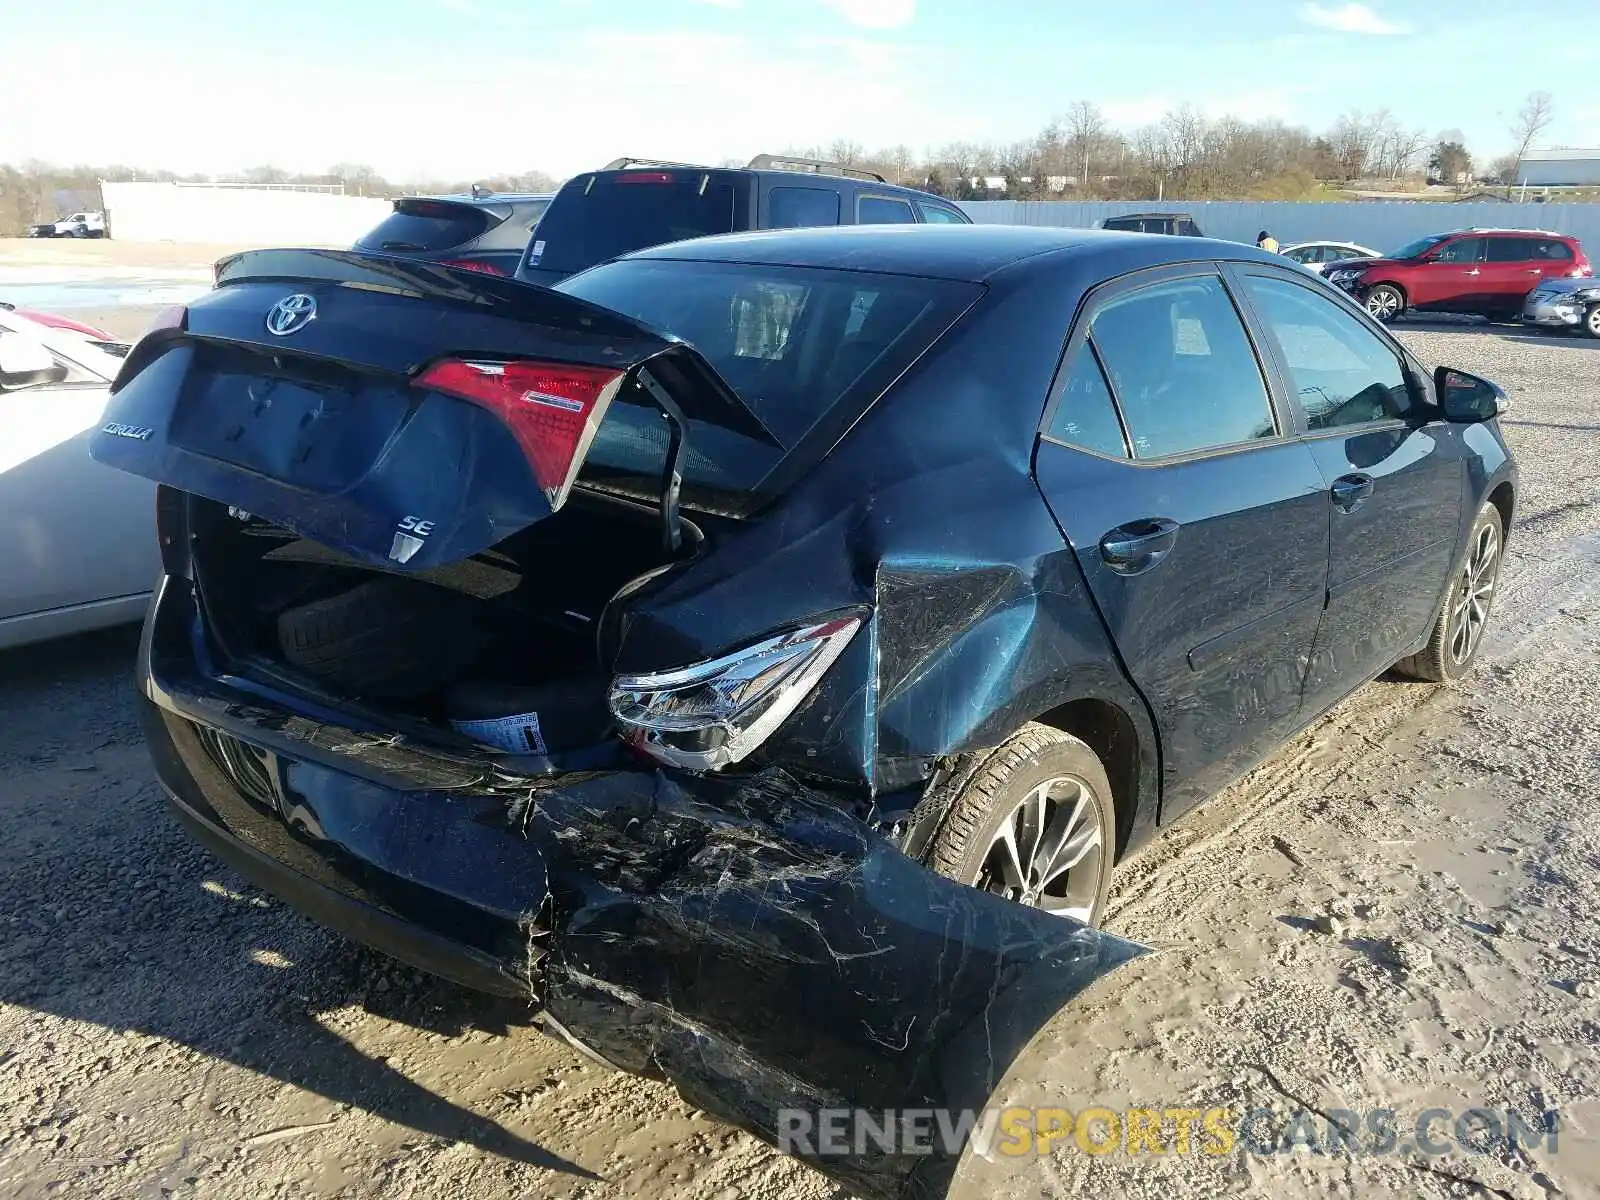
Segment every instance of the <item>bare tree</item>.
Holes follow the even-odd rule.
[[[1087,188],[1090,180],[1092,156],[1104,141],[1107,130],[1106,122],[1099,108],[1091,102],[1079,100],[1073,103],[1069,108],[1063,124],[1064,142],[1074,171],[1078,171],[1080,163],[1079,188]]]
[[[1520,177],[1523,160],[1534,142],[1553,122],[1553,101],[1549,92],[1535,91],[1527,96],[1510,131],[1517,142],[1516,159],[1516,175]]]

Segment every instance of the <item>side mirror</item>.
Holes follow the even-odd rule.
[[[1447,420],[1466,423],[1492,420],[1509,408],[1509,399],[1501,388],[1492,382],[1454,368],[1438,367],[1434,377],[1436,396]]]
[[[58,363],[48,349],[32,339],[16,333],[0,332],[0,390],[8,391],[60,382],[67,374],[66,367]]]

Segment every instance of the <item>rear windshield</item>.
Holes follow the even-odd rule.
[[[734,232],[739,194],[748,188],[698,171],[638,171],[586,177],[564,186],[539,222],[536,239],[530,246],[525,266],[549,271],[576,272],[638,249],[696,237]]]
[[[495,218],[483,209],[468,205],[429,201],[401,201],[402,206],[356,242],[356,248],[386,252],[434,252],[458,246],[481,235]]]
[[[978,285],[942,280],[794,267],[639,259],[608,264],[562,282],[555,288],[609,308],[681,338],[698,349],[776,437],[778,448],[701,422],[690,421],[683,472],[686,498],[768,493],[772,472],[792,455],[791,469],[816,456],[982,292]],[[587,458],[582,477],[596,483],[633,478],[655,495],[668,444],[668,430],[656,410],[620,405],[611,409]]]

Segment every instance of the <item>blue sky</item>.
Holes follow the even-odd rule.
[[[1600,5],[1584,0],[1546,11],[1492,0],[1200,0],[1134,8],[1102,0],[244,0],[73,0],[70,24],[51,2],[0,0],[7,63],[0,76],[0,161],[117,162],[217,173],[262,163],[318,171],[337,161],[367,162],[394,178],[465,177],[536,168],[566,175],[623,153],[711,161],[846,137],[871,147],[903,142],[919,152],[955,140],[1010,141],[1028,136],[1078,98],[1096,101],[1116,124],[1134,127],[1185,101],[1213,114],[1276,118],[1322,128],[1345,110],[1387,107],[1409,127],[1461,129],[1482,161],[1510,148],[1508,123],[1530,89],[1552,92],[1557,118],[1544,143],[1600,146]]]

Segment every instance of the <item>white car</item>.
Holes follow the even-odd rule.
[[[55,237],[102,237],[105,232],[104,212],[78,212],[70,215],[55,223]]]
[[[1326,265],[1353,258],[1376,258],[1382,256],[1378,251],[1352,243],[1328,241],[1316,241],[1295,244],[1284,248],[1279,252],[1315,273],[1321,274]]]
[[[86,447],[90,435],[101,428],[110,385],[122,361],[79,334],[49,328],[0,308],[0,649],[141,619],[159,571],[153,484],[93,462]]]

